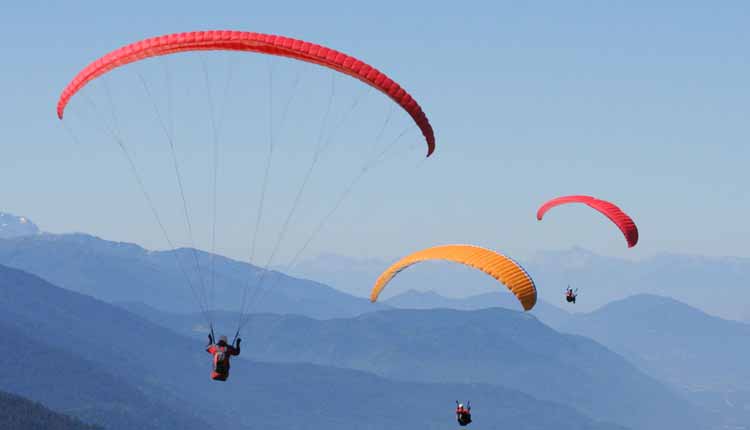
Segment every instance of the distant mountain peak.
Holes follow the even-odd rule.
[[[0,212],[0,239],[7,239],[17,237],[36,235],[40,233],[40,230],[37,225],[27,218],[23,216],[18,216],[8,213]]]
[[[409,289],[404,292],[384,300],[385,304],[398,308],[415,309],[446,308],[451,308],[454,300],[445,297],[432,290],[426,291],[422,291],[414,289]]]
[[[548,262],[553,261],[565,268],[571,269],[584,267],[594,262],[602,257],[587,249],[577,246],[576,246],[569,249],[542,251],[535,255],[534,260],[542,262]]]
[[[603,306],[588,315],[617,315],[628,321],[635,318],[647,323],[656,322],[663,323],[667,321],[695,321],[720,320],[720,318],[708,315],[699,309],[690,305],[670,297],[654,294],[648,294],[640,293],[621,299],[613,301]]]
[[[636,306],[641,307],[648,306],[650,307],[655,306],[674,305],[686,307],[690,307],[690,306],[670,297],[656,294],[646,293],[637,293],[621,299],[615,300],[604,305],[601,309],[610,309],[618,307]]]
[[[432,290],[424,291],[413,289],[408,289],[408,290],[392,298],[400,297],[405,298],[405,297],[420,298],[439,298],[443,299],[444,297]]]

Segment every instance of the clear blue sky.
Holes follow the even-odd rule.
[[[3,98],[0,110],[3,150],[0,160],[0,209],[28,216],[49,232],[83,231],[160,249],[166,246],[115,145],[80,128],[86,121],[84,103],[70,105],[82,115],[70,123],[82,142],[74,143],[54,115],[57,97],[69,79],[92,59],[126,43],[158,34],[204,29],[235,29],[282,34],[321,43],[356,56],[387,72],[417,98],[434,124],[438,148],[433,159],[421,163],[423,149],[403,151],[399,159],[368,175],[310,248],[309,255],[325,251],[355,256],[394,257],[427,245],[470,241],[524,257],[536,250],[582,246],[610,255],[638,257],[660,252],[748,256],[750,206],[746,189],[750,153],[750,27],[748,2],[643,1],[491,2],[214,2],[200,1],[156,2],[135,0],[126,2],[13,2],[3,5],[0,16]],[[128,120],[128,112],[151,107],[129,95],[141,89],[133,74],[122,73],[111,80],[125,133],[130,133],[148,180],[169,228],[180,244],[186,244],[179,202],[161,186],[174,185],[174,174],[166,157],[164,140],[158,129]],[[224,172],[221,177],[219,251],[241,258],[246,256],[263,162],[255,161],[251,180]],[[572,193],[592,194],[617,203],[634,217],[641,231],[641,243],[629,251],[618,231],[599,215],[583,208],[558,209],[540,224],[533,218],[537,206],[547,198]],[[351,178],[334,167],[343,155],[337,152],[318,173],[322,182],[309,189],[321,202],[307,201],[280,259],[288,259],[331,202],[323,182]],[[199,246],[207,248],[210,224],[206,158],[198,176],[188,176]],[[226,143],[222,167],[242,170],[242,157],[249,154],[262,161],[266,142],[243,152],[241,127],[229,126],[221,141]],[[315,102],[296,99],[291,117],[302,124],[311,113],[320,114],[324,91]],[[258,74],[249,90],[261,95],[269,67],[264,61],[240,65],[237,70]],[[169,64],[175,86],[182,88],[196,76],[200,87],[199,60],[180,77],[180,59]],[[260,253],[268,255],[283,209],[266,221]],[[188,145],[196,138],[195,118],[185,114],[174,125]],[[307,92],[325,87],[326,78],[302,68]],[[306,164],[284,159],[273,165],[275,179]],[[277,86],[289,86],[297,66],[282,62]],[[355,122],[350,126],[372,138],[383,116],[368,127]],[[382,96],[367,94],[373,112],[388,107]],[[226,56],[207,56],[216,79]],[[341,90],[357,95],[357,83],[340,81]],[[279,190],[276,202],[290,202],[292,190]],[[158,62],[142,73],[158,80]],[[420,139],[414,132],[403,143],[413,149]],[[266,96],[254,100],[258,113],[269,103]],[[306,133],[289,125],[289,140]],[[284,89],[278,90],[277,106],[284,101]]]

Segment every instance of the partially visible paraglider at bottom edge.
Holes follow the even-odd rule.
[[[523,308],[527,311],[532,309],[536,303],[537,297],[537,291],[533,279],[518,263],[508,257],[488,249],[472,245],[442,245],[421,250],[402,258],[384,271],[377,279],[370,295],[371,302],[375,302],[382,291],[391,280],[401,271],[414,264],[431,260],[443,260],[462,264],[479,270],[487,274],[503,284],[516,296]]]
[[[471,403],[470,401],[467,401],[466,407],[465,405],[456,400],[456,417],[457,421],[460,426],[466,426],[472,422]]]

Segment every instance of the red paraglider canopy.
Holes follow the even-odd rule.
[[[552,208],[556,206],[571,203],[580,203],[585,204],[595,209],[606,216],[617,225],[624,235],[628,243],[628,247],[632,247],[636,245],[639,237],[637,227],[632,219],[618,207],[612,203],[589,196],[579,195],[573,195],[555,198],[543,204],[537,211],[537,219],[541,221],[545,213]]]
[[[251,52],[287,57],[324,66],[356,78],[386,94],[409,114],[420,129],[426,140],[428,147],[427,157],[434,151],[435,145],[434,133],[429,121],[418,103],[397,83],[375,68],[351,56],[323,46],[287,37],[259,33],[239,31],[199,31],[165,35],[142,40],[117,49],[94,61],[81,71],[64,89],[57,104],[57,115],[62,120],[67,103],[74,95],[89,82],[115,68],[147,58],[188,51],[227,50]]]

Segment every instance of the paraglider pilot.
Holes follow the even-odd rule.
[[[575,304],[577,295],[572,289],[568,286],[565,293],[567,302]]]
[[[213,366],[211,376],[212,379],[218,381],[226,381],[229,375],[230,363],[230,356],[239,356],[241,339],[239,338],[236,339],[236,345],[229,345],[226,336],[220,336],[218,343],[214,343],[214,337],[212,333],[208,334],[209,344],[205,351],[213,355]]]
[[[471,415],[471,406],[469,401],[466,407],[462,404],[456,401],[457,406],[456,411],[456,417],[458,422],[460,426],[465,426],[472,422]]]

